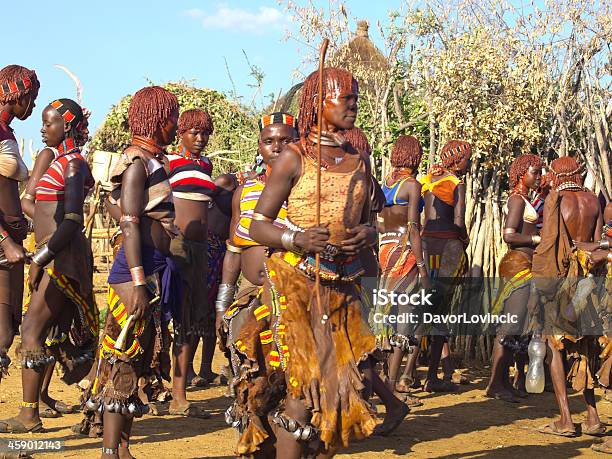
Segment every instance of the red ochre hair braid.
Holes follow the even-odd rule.
[[[141,89],[135,93],[128,109],[128,124],[132,135],[137,135],[149,138],[153,138],[164,123],[174,111],[178,111],[179,107],[177,98],[170,91],[158,86],[151,86]]]
[[[208,135],[212,134],[214,130],[213,121],[209,113],[203,110],[195,109],[187,110],[182,113],[178,121],[178,127],[177,131],[179,135],[181,135],[188,130],[193,129],[205,131]]]
[[[574,157],[567,156],[558,158],[552,161],[550,165],[550,170],[553,176],[553,187],[559,187],[562,183],[573,182],[578,186],[582,187],[583,183],[582,173],[583,168]]]
[[[40,84],[37,78],[36,72],[19,65],[8,65],[0,70],[0,103],[4,104],[16,101],[21,97],[31,92],[40,88]],[[1,86],[5,86],[4,90]]]
[[[530,167],[533,167],[540,170],[543,166],[543,162],[540,156],[529,154],[523,154],[514,159],[510,167],[509,176],[509,183],[511,188],[515,188],[519,183],[521,179],[527,172]]]

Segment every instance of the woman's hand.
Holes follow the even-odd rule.
[[[329,236],[329,230],[324,227],[314,227],[308,229],[303,232],[299,232],[295,235],[295,239],[294,241],[296,245],[306,252],[313,253],[320,253],[325,249]]]
[[[419,281],[422,288],[426,290],[430,290],[432,287],[431,279],[430,278],[426,268],[423,266],[422,268],[418,268],[419,277]]]
[[[146,287],[145,285],[134,287],[132,291],[131,300],[127,309],[128,316],[133,315],[135,320],[139,320],[144,318],[149,302],[149,298]]]
[[[13,264],[22,263],[25,261],[26,257],[25,251],[21,245],[14,242],[11,238],[7,238],[0,244],[4,252],[5,257],[8,263],[12,265]]]
[[[223,343],[222,342],[223,337],[222,334],[222,328],[224,312],[216,312],[215,325],[215,331],[218,339],[220,343],[225,344]]]
[[[342,252],[347,255],[356,255],[361,249],[374,243],[376,239],[376,229],[369,225],[362,225],[347,229],[347,233],[354,236],[341,242],[340,245]]]
[[[30,266],[28,280],[28,284],[31,291],[36,291],[39,285],[42,278],[43,272],[44,274],[44,269],[34,262],[32,262]]]

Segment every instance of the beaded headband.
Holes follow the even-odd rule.
[[[0,85],[0,96],[5,96],[11,94],[17,93],[22,91],[26,91],[28,89],[32,87],[32,82],[29,77],[26,77],[18,79],[14,82],[6,82]]]
[[[572,171],[568,172],[558,172],[554,170],[552,166],[549,168],[556,177],[569,177],[577,174],[582,172],[583,170],[583,165],[579,164],[578,164],[577,168]]]
[[[460,144],[453,148],[449,148],[446,152],[442,153],[443,157],[447,158],[456,155],[458,155],[468,150],[468,145],[466,144]]]
[[[284,124],[292,127],[297,130],[297,119],[293,115],[286,113],[280,112],[276,112],[271,114],[262,116],[258,122],[260,132],[266,127],[273,124]]]
[[[64,119],[66,123],[69,123],[73,121],[77,116],[70,111],[68,107],[59,100],[55,100],[49,105],[52,107],[57,110]]]

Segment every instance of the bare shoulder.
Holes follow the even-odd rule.
[[[42,150],[36,155],[35,164],[37,164],[40,162],[50,162],[54,157],[54,152],[49,148],[47,147]]]
[[[234,175],[228,173],[226,174],[222,174],[215,178],[214,182],[216,186],[224,189],[227,191],[234,191],[236,188],[237,181]]]
[[[300,148],[297,144],[288,144],[281,152],[274,162],[273,169],[272,167],[273,174],[275,173],[287,174],[291,177],[294,177],[300,170],[302,152]]]
[[[525,201],[521,196],[517,194],[512,194],[508,199],[508,208],[524,208],[525,206]]]
[[[411,178],[410,178],[403,183],[402,188],[406,189],[409,195],[414,195],[418,194],[420,197],[422,185],[418,180]]]

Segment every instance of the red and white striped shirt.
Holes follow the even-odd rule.
[[[212,164],[207,157],[191,158],[176,154],[167,155],[169,163],[169,181],[172,188],[173,196],[181,199],[201,201],[211,201],[216,187],[211,178],[212,170]]]
[[[57,156],[51,164],[44,175],[40,179],[36,187],[36,201],[63,201],[65,192],[65,178],[64,176],[66,167],[69,162],[75,159],[85,162],[85,160],[77,148],[65,154]],[[85,193],[86,195],[94,184],[94,179],[89,171],[84,183]]]

